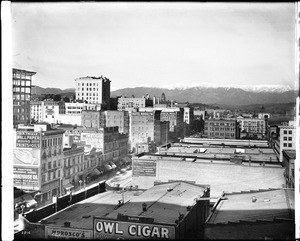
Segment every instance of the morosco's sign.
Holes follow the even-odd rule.
[[[46,226],[45,229],[45,239],[92,239],[92,231],[90,230],[76,229],[72,228],[68,228],[54,227]]]
[[[29,131],[17,131],[16,140],[16,147],[31,148],[40,148],[40,142],[41,138],[40,136],[41,134],[37,132]]]
[[[94,218],[94,239],[175,239],[175,226],[167,225],[140,223],[127,222],[123,221],[115,220],[107,220],[99,218]]]
[[[154,160],[142,160],[134,159],[133,162],[133,168],[132,166],[133,174],[131,175],[136,176],[156,176],[156,161]]]

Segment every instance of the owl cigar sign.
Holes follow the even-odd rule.
[[[132,222],[123,221],[115,220],[110,220],[99,218],[94,218],[94,239],[175,239],[175,226],[150,223]]]

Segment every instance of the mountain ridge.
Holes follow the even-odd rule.
[[[297,94],[296,90],[283,90],[282,92],[276,91],[248,91],[240,88],[226,87],[201,87],[182,88],[177,88],[173,89],[154,87],[139,87],[119,89],[111,92],[111,97],[122,96],[130,97],[133,95],[136,97],[141,97],[149,94],[152,98],[153,96],[160,97],[162,93],[165,93],[167,100],[175,100],[179,102],[199,103],[208,104],[220,104],[237,106],[238,105],[265,104],[288,103],[296,101]],[[32,95],[53,94],[62,94],[68,92],[75,92],[75,88],[71,88],[63,90],[56,88],[43,88],[35,85],[32,90]]]

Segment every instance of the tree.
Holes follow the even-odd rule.
[[[55,102],[56,101],[61,101],[61,95],[57,94],[53,96],[55,97],[53,98]]]
[[[67,102],[71,102],[70,101],[69,97],[65,96],[63,99],[63,101],[69,103]]]

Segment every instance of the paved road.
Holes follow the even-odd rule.
[[[116,174],[117,175],[113,177],[109,179],[108,179],[106,183],[111,186],[117,186],[118,183],[120,186],[121,187],[125,187],[130,186],[130,185],[132,181],[132,170],[128,170],[124,173]]]

